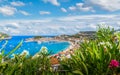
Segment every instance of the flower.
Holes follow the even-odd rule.
[[[115,68],[119,67],[119,62],[116,60],[111,60],[110,65],[109,63],[109,68]]]
[[[110,42],[106,42],[107,47],[108,46],[111,46]]]
[[[48,51],[47,47],[45,47],[43,46],[40,50],[41,53],[46,54],[48,53]]]
[[[33,59],[38,58],[40,56],[38,53],[36,54],[31,58]]]
[[[104,46],[104,48],[107,48],[107,46],[112,49],[112,46],[110,42],[101,42],[97,45],[100,46]]]
[[[24,56],[25,54],[25,56],[29,55],[29,51],[25,50],[19,55]]]

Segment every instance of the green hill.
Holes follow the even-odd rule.
[[[4,33],[0,32],[0,39],[5,39],[11,37],[9,35]]]

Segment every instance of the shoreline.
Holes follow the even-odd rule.
[[[69,46],[65,49],[55,54],[51,55],[52,56],[53,56],[61,52],[64,52],[68,50],[72,47],[72,43],[68,41],[58,41],[61,42],[68,42],[69,44]]]
[[[54,57],[61,58],[63,56],[68,57],[66,58],[70,58],[70,55],[74,53],[75,49],[76,50],[81,46],[77,46],[79,45],[72,43],[74,42],[69,41],[65,41],[68,42],[70,44],[69,47],[64,50],[50,56],[50,57]]]
[[[69,43],[69,47],[68,47],[65,49],[55,54],[54,54],[50,56],[55,56],[63,54],[67,55],[73,53],[74,51],[74,50],[78,49],[80,41],[80,38],[78,41],[78,38],[70,38],[68,37],[67,39],[62,37],[56,38],[58,37],[51,37],[53,38],[49,37],[51,38],[41,37],[43,38],[36,38],[38,39],[30,38],[29,38],[24,41],[29,42],[33,42],[33,41],[38,43],[45,42],[53,41],[58,42],[68,42]]]
[[[69,58],[67,59],[71,58],[71,54],[73,54],[75,50],[77,50],[80,46],[79,47],[76,43],[75,45],[74,42],[68,41],[70,44],[70,46],[66,49],[57,53],[53,55],[50,55],[50,60],[52,65],[59,65],[60,61],[63,60],[65,59],[63,58]]]
[[[4,38],[0,38],[0,40],[8,40],[12,38],[13,37],[6,37]]]

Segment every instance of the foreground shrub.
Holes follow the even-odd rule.
[[[119,67],[120,65],[119,66],[120,56],[120,50],[119,45],[120,39],[117,43],[113,37],[117,35],[118,36],[120,37],[118,34],[114,34],[112,30],[108,27],[109,28],[103,28],[99,27],[97,34],[97,38],[94,40],[89,40],[89,42],[87,41],[83,42],[80,46],[81,46],[80,49],[76,50],[75,54],[71,55],[71,58],[65,61],[61,62],[63,67],[65,68],[63,69],[70,70],[68,71],[72,73],[71,74],[89,75],[109,75],[118,74],[120,71]],[[110,67],[114,67],[116,71],[115,71]]]
[[[51,69],[50,61],[48,57],[49,54],[46,52],[44,51],[48,51],[44,48],[41,49],[43,50],[39,50],[42,52],[38,52],[34,57],[34,58],[29,56],[28,58],[27,56],[27,52],[25,51],[20,54],[16,55],[13,55],[15,56],[11,59],[7,59],[9,60],[4,61],[4,63],[1,63],[1,68],[0,66],[1,70],[0,68],[0,74],[9,75],[36,75],[43,74],[43,75],[47,73],[47,72],[50,73],[52,72]]]

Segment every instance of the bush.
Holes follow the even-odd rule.
[[[119,70],[119,66],[118,66],[114,68],[112,68],[108,67],[112,64],[109,63],[113,60],[116,60],[118,62],[120,61],[120,52],[119,43],[120,41],[119,39],[117,39],[119,42],[116,41],[113,37],[117,36],[115,37],[120,37],[120,35],[112,33],[114,32],[113,28],[112,30],[108,27],[109,28],[105,28],[99,27],[99,28],[96,34],[97,36],[98,37],[94,40],[89,40],[89,42],[87,41],[83,42],[80,46],[80,49],[76,50],[75,54],[71,55],[71,59],[69,59],[65,61],[62,62],[62,67],[63,65],[64,69],[69,70],[72,74],[89,75],[109,75],[118,74],[120,69]],[[114,65],[113,63],[112,65]],[[116,64],[118,65],[120,64]]]

